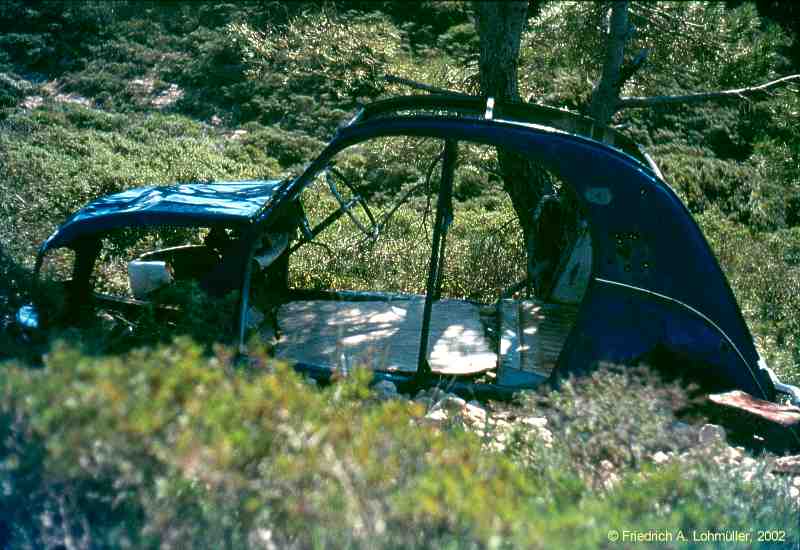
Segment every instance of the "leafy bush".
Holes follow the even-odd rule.
[[[238,143],[217,137],[209,128],[184,117],[155,114],[144,116],[112,114],[76,106],[40,107],[30,115],[18,113],[1,122],[0,141],[0,195],[5,198],[0,205],[0,236],[13,257],[30,259],[35,246],[47,237],[56,224],[90,200],[109,193],[140,185],[218,179],[240,179],[250,177],[274,177],[281,169],[272,157],[260,156],[261,164],[253,165],[247,158],[232,152],[242,147]]]
[[[45,369],[35,371],[9,364],[0,371],[0,409],[4,458],[0,471],[9,498],[1,503],[9,547],[54,545],[70,536],[91,546],[142,547],[278,547],[341,546],[373,548],[420,547],[550,546],[597,547],[606,543],[608,529],[741,529],[743,525],[787,528],[787,536],[797,538],[793,507],[784,480],[758,476],[744,480],[735,467],[718,463],[715,450],[690,453],[676,463],[655,469],[646,455],[658,446],[650,439],[670,424],[670,390],[647,396],[641,384],[621,374],[567,386],[564,397],[552,396],[550,417],[560,430],[551,448],[521,432],[504,455],[485,450],[476,436],[461,430],[438,430],[422,420],[423,407],[404,400],[379,401],[370,398],[367,371],[358,369],[347,379],[321,391],[311,388],[289,369],[255,352],[248,370],[237,370],[224,347],[208,358],[188,340],[178,340],[173,346],[105,358],[91,358],[61,344],[47,356]],[[616,480],[601,487],[585,486],[580,476],[597,468],[595,460],[608,455],[619,467]],[[596,407],[585,418],[569,403]],[[623,397],[630,420],[620,417],[619,399]]]
[[[310,162],[325,147],[323,142],[300,131],[289,132],[277,127],[264,127],[257,123],[249,123],[243,126],[248,133],[241,138],[240,143],[242,148],[249,150],[262,152],[270,158],[276,159],[284,168],[292,168],[299,173],[306,163]]]
[[[352,13],[340,18],[326,10],[319,13],[300,16],[281,29],[271,28],[259,33],[243,23],[231,26],[232,35],[241,45],[245,57],[255,75],[266,74],[283,75],[283,86],[291,86],[295,91],[314,90],[318,93],[347,94],[352,97],[374,96],[382,90],[381,80],[386,66],[397,53],[399,36],[394,28],[377,14],[358,16]]]
[[[653,153],[657,155],[659,166],[665,177],[675,188],[688,208],[694,213],[700,213],[713,205],[742,222],[748,222],[755,213],[750,201],[761,175],[752,165],[737,163],[718,159],[707,149],[670,144],[671,145],[653,148]]]
[[[248,374],[228,372],[230,359],[220,350],[214,358],[203,360],[196,347],[182,340],[176,347],[93,361],[63,347],[50,353],[45,372],[4,371],[4,405],[14,404],[31,415],[26,434],[52,434],[41,441],[46,451],[43,470],[49,484],[60,483],[66,494],[83,494],[84,501],[67,503],[69,514],[89,527],[94,544],[107,544],[116,539],[135,546],[244,545],[252,536],[271,536],[279,545],[306,546],[316,540],[363,546],[382,540],[411,543],[441,539],[440,529],[448,530],[447,517],[458,523],[456,532],[481,537],[492,526],[467,509],[416,507],[419,498],[451,498],[455,502],[477,490],[490,505],[498,499],[485,492],[485,483],[515,486],[523,481],[508,462],[485,460],[472,437],[452,437],[416,426],[421,408],[399,402],[365,407],[361,401],[368,396],[364,375],[320,393],[311,390],[283,366],[256,362],[273,373]],[[41,464],[19,451],[3,471],[17,485],[22,472]],[[42,535],[34,519],[17,513],[24,534],[34,541]],[[457,463],[462,464],[445,477],[446,494],[431,486],[441,468]],[[15,490],[20,510],[30,511],[36,501]],[[417,521],[424,532],[408,531],[402,526],[418,512],[424,512]],[[110,507],[117,512],[111,516],[98,513]],[[13,399],[13,395],[28,395],[22,403]],[[42,489],[25,494],[42,497]],[[91,484],[99,490],[83,492]]]
[[[529,396],[529,407],[545,407],[549,428],[560,435],[559,440],[568,452],[572,463],[586,468],[590,465],[596,467],[607,460],[616,468],[639,470],[657,451],[669,452],[689,448],[698,435],[691,429],[674,429],[675,422],[673,413],[686,407],[689,400],[684,389],[675,383],[666,384],[647,367],[630,367],[616,368],[612,365],[604,365],[592,374],[583,378],[567,380],[555,391],[537,399]],[[591,481],[596,481],[597,471],[585,470]]]
[[[24,88],[18,80],[6,73],[0,73],[0,108],[15,106],[19,100],[24,96]]]
[[[800,363],[800,320],[797,316],[800,306],[800,231],[796,228],[783,230],[768,234],[755,233],[726,219],[718,210],[710,210],[698,219],[730,282],[745,317],[755,336],[757,344],[768,363],[784,378],[795,383],[800,382],[800,371],[797,367]]]
[[[137,185],[197,179],[263,177],[294,169],[315,154],[358,99],[409,90],[381,82],[384,71],[466,91],[475,87],[475,37],[470,3],[360,3],[323,6],[297,3],[219,4],[34,4],[9,0],[0,9],[0,118],[0,354],[17,362],[0,364],[0,546],[29,548],[69,546],[126,547],[597,547],[606,545],[608,528],[689,530],[781,526],[797,541],[796,508],[785,481],[765,475],[766,460],[750,475],[721,460],[725,447],[696,448],[696,429],[678,423],[673,411],[687,401],[680,390],[638,371],[613,369],[564,384],[560,392],[529,397],[509,414],[546,417],[555,437],[550,446],[521,422],[501,453],[457,426],[431,427],[420,407],[402,400],[379,403],[367,389],[368,375],[362,370],[340,383],[318,391],[257,349],[242,369],[229,349],[210,343],[223,338],[237,296],[211,303],[192,285],[169,288],[161,298],[182,303],[188,315],[166,318],[151,308],[130,324],[102,316],[85,328],[54,329],[46,338],[64,338],[71,346],[26,341],[8,329],[11,312],[29,298],[29,269],[35,247],[64,216],[93,197]],[[647,145],[696,214],[729,277],[763,355],[785,380],[800,384],[799,267],[796,97],[780,94],[742,107],[714,106],[624,112],[635,139]],[[757,81],[783,65],[773,53],[786,39],[745,4],[735,9],[696,4],[634,5],[635,47],[652,47],[650,62],[623,91],[632,94],[685,92]],[[450,231],[444,293],[487,301],[521,276],[522,252],[512,210],[479,157],[463,154],[456,181],[457,217]],[[331,254],[312,246],[298,252],[292,276],[301,285],[421,291],[429,260],[425,246],[432,215],[423,190],[392,218],[378,247],[356,246],[345,220],[327,236]],[[522,94],[575,109],[585,104],[595,74],[605,7],[591,4],[546,3],[523,38]],[[342,170],[363,178],[379,205],[423,179],[427,165],[390,146],[383,151],[365,153]],[[106,111],[52,103],[24,113],[14,106],[42,79],[58,78],[63,91],[81,92]],[[173,82],[185,93],[171,109],[189,116],[244,125],[245,135],[180,116],[149,112],[152,96]],[[312,216],[334,205],[322,199],[307,209]],[[190,334],[200,343],[170,342],[176,334]],[[671,455],[667,464],[655,465],[657,451]],[[57,308],[57,288],[42,289]]]

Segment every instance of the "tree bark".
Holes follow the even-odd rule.
[[[580,216],[576,198],[568,187],[560,191],[556,201],[552,176],[540,165],[530,161],[524,156],[498,148],[497,153],[505,191],[509,194],[523,232],[527,258],[528,290],[534,285],[538,295],[548,291],[562,254],[570,252],[562,246],[573,234]],[[611,124],[615,114],[626,108],[644,108],[665,104],[680,104],[743,98],[767,93],[771,90],[800,80],[800,75],[792,75],[759,85],[744,88],[673,96],[621,97],[622,87],[644,64],[648,52],[645,48],[629,62],[625,63],[625,47],[634,30],[629,21],[629,0],[616,0],[611,5],[608,18],[607,37],[601,74],[592,91],[587,110],[596,123],[594,138],[603,141],[606,133],[603,129]],[[479,65],[481,93],[501,101],[512,102],[521,101],[518,88],[518,58],[528,7],[528,1],[495,2],[475,0],[476,24],[480,40]]]
[[[628,1],[615,1],[612,5],[605,53],[601,76],[593,90],[588,110],[591,117],[600,125],[608,125],[616,111],[622,82],[620,77],[624,56],[624,47],[629,34]]]
[[[526,21],[528,2],[524,0],[505,2],[475,2],[476,24],[480,40],[479,72],[482,95],[495,97],[497,101],[516,102],[521,101],[518,88],[518,62],[522,32]],[[537,228],[536,211],[544,195],[553,195],[553,184],[551,176],[541,165],[529,161],[525,156],[498,148],[497,153],[505,191],[509,194],[523,233],[527,259],[528,290],[533,284],[538,292],[554,269],[558,259],[553,257],[553,247],[537,246],[536,238]]]
[[[631,35],[631,27],[628,20],[629,1],[614,1],[611,8],[606,49],[601,77],[593,89],[588,110],[590,115],[599,125],[606,126],[610,124],[614,115],[621,110],[631,108],[648,108],[660,105],[701,103],[711,101],[737,100],[768,93],[771,90],[796,82],[800,82],[800,74],[789,75],[763,84],[736,89],[703,92],[681,95],[675,95],[640,97],[620,97],[621,89],[624,84],[642,65],[647,52],[643,50],[633,62],[624,64],[624,48]]]
[[[528,3],[524,0],[517,0],[506,2],[475,2],[477,17],[476,23],[480,41],[480,56],[479,60],[481,89],[484,94],[495,96],[498,100],[509,101],[519,101],[518,82],[518,61],[522,32],[525,23]]]

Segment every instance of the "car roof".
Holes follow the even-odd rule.
[[[452,93],[402,96],[374,102],[363,106],[355,116],[345,126],[354,126],[381,118],[387,118],[424,116],[451,119],[483,119],[521,126],[541,128],[546,127],[598,141],[611,146],[632,157],[661,179],[662,175],[650,156],[634,141],[617,130],[607,126],[598,125],[593,119],[562,109],[534,104],[518,102],[500,102],[491,97]]]

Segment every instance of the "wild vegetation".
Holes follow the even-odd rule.
[[[104,316],[27,340],[10,325],[12,312],[30,298],[30,273],[36,247],[66,216],[91,198],[139,185],[180,181],[279,177],[299,172],[361,101],[410,92],[391,75],[449,89],[476,91],[479,85],[474,7],[464,2],[200,3],[37,3],[9,0],[0,4],[0,358],[0,546],[13,548],[192,547],[574,547],[606,547],[608,530],[785,530],[790,544],[798,542],[798,501],[786,479],[768,473],[773,458],[760,455],[745,475],[721,441],[699,446],[693,392],[646,371],[613,367],[554,392],[523,395],[512,407],[489,402],[487,424],[477,431],[458,415],[434,426],[419,401],[380,399],[368,386],[369,373],[361,368],[331,387],[318,389],[269,356],[254,340],[249,366],[238,365],[220,330],[236,296],[212,307],[195,286],[173,290],[188,314],[166,320],[153,308],[133,320]],[[788,383],[800,381],[800,95],[791,87],[743,101],[621,110],[613,121],[647,149],[696,218],[717,255],[764,357]],[[633,3],[634,47],[651,49],[648,63],[622,90],[628,96],[687,93],[759,83],[800,69],[796,12],[742,2],[708,3]],[[308,286],[421,291],[427,259],[417,245],[430,229],[420,225],[431,200],[423,187],[426,159],[410,160],[395,145],[348,167],[376,183],[371,189],[379,206],[417,188],[386,229],[374,273],[375,250],[309,247],[293,267],[295,282]],[[513,209],[489,158],[474,156],[460,164],[445,294],[488,302],[524,272],[524,254]],[[582,108],[598,75],[605,4],[532,1],[520,55],[520,95],[527,100],[572,109]],[[548,441],[521,421],[504,428],[490,419],[544,417],[554,437]],[[139,235],[122,234],[109,244],[109,261]],[[169,244],[187,234],[166,231],[151,238]],[[58,288],[45,285],[46,298],[58,308]]]

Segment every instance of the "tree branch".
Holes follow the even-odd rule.
[[[800,74],[793,74],[759,85],[736,89],[688,94],[684,95],[666,96],[632,97],[623,97],[618,100],[617,110],[632,108],[645,108],[668,104],[676,104],[699,103],[709,101],[719,101],[731,99],[741,99],[766,93],[770,90],[784,86],[794,82],[800,82]]]

